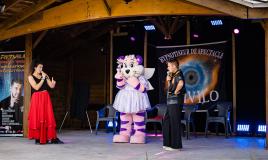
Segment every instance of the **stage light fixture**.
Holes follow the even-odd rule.
[[[144,29],[147,31],[152,31],[156,30],[154,25],[144,25]]]
[[[234,34],[239,34],[240,32],[240,30],[236,28],[236,29],[233,30]]]
[[[134,42],[136,41],[136,38],[133,36],[131,36],[130,39],[133,43]]]
[[[246,124],[238,124],[237,127],[237,131],[240,132],[249,132],[250,125]]]
[[[212,20],[210,21],[212,26],[218,26],[223,25],[223,21],[221,20]]]
[[[199,38],[199,35],[197,34],[193,34],[194,39],[195,38]]]
[[[258,132],[262,132],[266,133],[266,125],[258,125]]]

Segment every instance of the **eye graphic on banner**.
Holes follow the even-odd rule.
[[[180,58],[180,67],[184,75],[186,88],[187,90],[187,94],[185,103],[189,104],[190,103],[201,103],[202,100],[203,102],[204,97],[208,96],[210,93],[210,91],[214,89],[217,83],[218,78],[219,64],[218,64],[213,61],[208,57],[204,56],[200,56],[192,55],[193,56],[181,57]]]
[[[219,41],[221,42],[216,42],[200,44],[196,44],[183,46],[157,46],[158,63],[159,83],[159,100],[161,103],[165,103],[166,99],[165,77],[167,68],[166,62],[175,59],[179,62],[179,66],[183,73],[185,82],[186,92],[184,99],[184,104],[203,104],[220,100],[226,99],[226,88],[224,88],[226,82],[223,79],[225,73],[221,65],[224,59],[225,49],[227,41]]]

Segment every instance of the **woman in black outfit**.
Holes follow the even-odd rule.
[[[28,138],[30,139],[34,139],[36,140],[36,144],[44,144],[48,143],[57,144],[63,144],[63,142],[57,138],[56,129],[56,125],[52,104],[48,90],[50,88],[54,88],[56,84],[56,82],[53,78],[53,76],[51,80],[49,77],[43,70],[43,64],[40,62],[35,62],[35,64],[32,64],[32,71],[30,76],[29,74],[28,80],[31,86],[31,90],[32,94],[31,98],[30,107],[28,118],[29,124],[29,129]]]

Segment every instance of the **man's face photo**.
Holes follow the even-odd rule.
[[[22,84],[15,82],[11,85],[10,91],[11,93],[11,97],[17,99],[20,97],[22,88]]]

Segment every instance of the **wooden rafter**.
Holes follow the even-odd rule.
[[[33,45],[33,49],[37,48],[36,47],[45,36],[47,34],[47,30],[46,30],[42,32],[35,41]]]
[[[104,3],[107,11],[110,16],[111,14],[111,8],[107,1],[108,0],[103,0]]]
[[[266,8],[252,8],[239,4],[230,1],[224,0],[184,0],[186,1],[196,5],[202,6],[207,8],[215,10],[223,13],[229,15],[240,18],[245,19],[267,19],[268,17],[268,9]]]
[[[54,58],[57,58],[62,57],[68,54],[77,48],[78,48],[84,45],[89,45],[87,44],[91,41],[95,41],[104,35],[110,32],[110,30],[112,30],[116,28],[118,26],[115,24],[108,24],[104,23],[102,24],[96,25],[95,27],[91,26],[92,27],[87,27],[87,25],[83,25],[79,27],[77,29],[81,29],[84,33],[88,31],[89,32],[85,34],[90,34],[87,39],[82,39],[78,36],[83,33],[81,32],[79,32],[74,35],[76,36],[74,36],[71,34],[68,36],[64,38],[64,40],[59,43],[51,49],[52,51],[48,53],[46,53],[46,57],[50,57],[53,55]],[[69,45],[66,45],[70,43],[71,42],[73,42]],[[76,30],[76,27],[75,29],[71,29],[73,30]],[[83,27],[86,29],[82,29]],[[65,31],[68,32],[70,31]]]
[[[171,39],[173,34],[177,32],[177,30],[181,28],[182,27],[186,20],[184,19],[180,19],[179,16],[175,17],[175,19],[169,16],[165,16],[167,17],[157,17],[157,19],[155,18],[149,18],[152,23],[164,34],[166,40],[167,39]]]
[[[5,2],[6,6],[5,10],[8,10],[17,4],[24,1],[25,0],[8,0]]]
[[[15,25],[29,17],[34,14],[38,12],[48,6],[56,1],[57,0],[42,0],[40,1],[36,4],[34,6],[30,7],[25,11],[21,14],[15,16],[6,20],[7,21],[4,21],[0,27],[1,30],[7,29]],[[14,3],[16,3],[15,1]]]
[[[247,7],[244,6],[230,1],[224,0],[184,0],[193,4],[201,6],[215,10],[216,10],[229,15],[241,18],[247,18]]]

